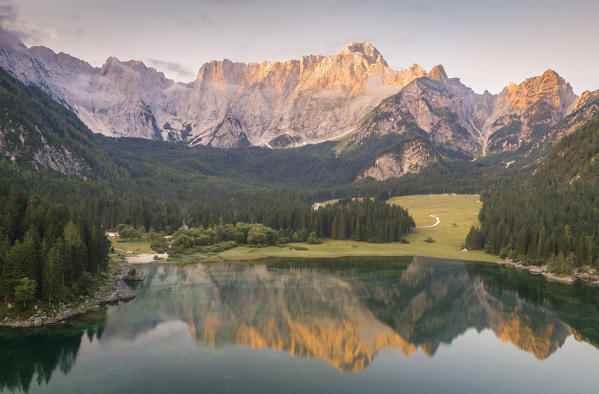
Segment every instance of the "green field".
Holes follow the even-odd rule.
[[[157,253],[150,248],[150,239],[130,240],[123,242],[118,242],[116,237],[109,237],[113,248],[117,251],[121,252],[127,255],[138,255],[144,253],[154,254]]]
[[[417,226],[414,232],[406,237],[410,244],[392,243],[373,244],[362,242],[335,240],[325,240],[322,244],[312,245],[296,243],[275,247],[260,248],[238,247],[219,254],[220,258],[228,260],[238,260],[268,257],[327,257],[350,256],[387,256],[414,255],[480,261],[501,261],[498,257],[479,251],[461,252],[464,240],[472,225],[478,224],[477,215],[482,205],[479,201],[479,195],[416,195],[391,198],[388,203],[403,205],[413,217]],[[439,218],[439,224],[433,227],[419,227],[433,225],[437,220],[429,215],[433,215]],[[430,244],[424,241],[429,237],[436,241]],[[308,250],[293,250],[298,246]]]
[[[272,257],[304,257],[309,258],[351,256],[391,256],[414,255],[477,261],[501,261],[498,257],[479,251],[462,252],[463,242],[472,225],[478,224],[477,215],[482,205],[478,195],[416,195],[391,198],[388,203],[401,205],[408,210],[414,219],[416,225],[415,232],[405,237],[409,244],[395,243],[382,243],[378,244],[345,240],[326,239],[322,244],[312,245],[304,243],[293,243],[263,248],[240,246],[207,258],[207,259],[244,260]],[[111,238],[114,249],[129,255],[136,255],[144,253],[155,253],[150,247],[149,240],[128,241],[123,244]],[[202,260],[202,253],[188,256],[183,256],[172,261],[189,264],[192,260]],[[432,227],[423,227],[434,225],[437,220],[429,215],[439,217],[439,223]],[[429,238],[435,241],[431,243],[424,241]],[[323,204],[336,202],[332,200]]]

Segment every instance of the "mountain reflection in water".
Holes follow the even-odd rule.
[[[433,358],[440,344],[449,344],[468,329],[490,330],[503,342],[508,342],[542,360],[556,352],[571,334],[579,341],[598,343],[598,290],[581,284],[572,286],[548,282],[541,278],[507,268],[486,264],[453,262],[417,257],[413,258],[365,258],[325,260],[274,260],[264,264],[226,263],[222,262],[181,267],[170,265],[149,265],[141,268],[149,278],[136,289],[138,297],[132,301],[60,327],[28,332],[0,332],[0,345],[3,355],[0,365],[0,388],[27,390],[34,376],[38,382],[48,381],[57,366],[66,374],[76,361],[79,345],[84,335],[100,342],[116,339],[131,342],[165,322],[182,321],[187,324],[191,336],[203,346],[218,347],[228,345],[279,350],[298,357],[313,357],[325,360],[340,371],[359,373],[371,363],[381,349],[392,348],[408,356],[419,350]],[[43,348],[43,357],[30,354]]]

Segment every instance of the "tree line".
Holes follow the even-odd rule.
[[[217,253],[241,245],[261,247],[295,242],[320,243],[322,237],[335,239],[374,242],[396,242],[404,240],[404,236],[411,232],[415,225],[407,210],[399,206],[371,199],[345,199],[318,207],[310,207],[300,204],[294,205],[284,204],[276,205],[254,204],[251,209],[232,206],[232,210],[219,217],[221,224],[213,224],[218,218],[209,215],[201,222],[201,217],[197,217],[192,228],[181,227],[168,238],[165,233],[151,231],[146,233],[130,225],[122,224],[117,226],[119,237],[125,239],[136,239],[145,238],[150,240],[151,248],[158,253],[168,252],[170,256],[195,253]],[[240,221],[250,218],[248,222]]]
[[[204,202],[197,204],[191,213],[191,225],[207,227],[215,223],[259,223],[277,230],[282,238],[305,243],[312,232],[317,237],[372,242],[396,242],[412,231],[415,225],[407,210],[400,206],[390,205],[383,201],[372,199],[345,199],[316,208],[301,201],[276,201],[265,199],[240,199],[233,197],[231,199],[211,204]]]

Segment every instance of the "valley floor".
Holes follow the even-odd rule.
[[[242,246],[221,253],[207,259],[238,260],[249,260],[273,257],[300,258],[326,258],[352,256],[422,256],[472,261],[479,261],[500,262],[501,258],[479,251],[462,252],[459,248],[441,244],[424,242],[425,237],[418,234],[413,234],[408,237],[410,244],[394,243],[383,243],[379,244],[342,240],[325,240],[322,244],[312,245],[304,243],[292,243],[280,246],[275,246],[263,248],[254,248]]]
[[[344,240],[325,240],[322,244],[312,245],[301,243],[295,243],[279,246],[263,248],[239,247],[220,253],[217,257],[226,260],[244,260],[271,257],[331,257],[354,256],[400,256],[411,255],[475,261],[482,261],[501,262],[500,258],[481,251],[462,251],[462,245],[472,225],[478,224],[478,213],[482,206],[478,195],[465,195],[444,194],[440,195],[419,195],[395,197],[387,201],[392,204],[398,204],[407,209],[414,219],[416,226],[415,232],[406,237],[408,244],[398,243],[385,243],[377,244]],[[430,238],[435,242],[424,242]]]
[[[474,261],[501,262],[500,258],[481,251],[466,251],[462,249],[464,241],[472,225],[478,224],[478,213],[482,206],[478,195],[465,195],[444,194],[440,195],[419,195],[395,197],[387,201],[391,204],[398,204],[407,209],[414,219],[416,227],[413,233],[406,236],[407,243],[372,243],[341,240],[326,239],[320,244],[294,243],[262,248],[240,246],[208,257],[202,254],[185,256],[171,261],[185,264],[194,262],[214,260],[249,260],[276,257],[319,258],[353,256],[423,256]],[[148,263],[153,261],[154,252],[150,249],[148,240],[121,242],[112,239],[114,248],[126,255],[130,263]],[[139,260],[138,256],[151,257]],[[334,201],[328,201],[321,204],[327,204]]]

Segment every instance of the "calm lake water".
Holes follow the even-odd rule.
[[[138,298],[57,327],[34,331],[0,330],[0,391],[68,393],[307,392],[421,392],[590,393],[599,391],[599,289],[580,284],[572,286],[549,282],[539,277],[491,264],[468,263],[418,257],[412,258],[349,258],[329,260],[272,260],[267,263],[216,263],[190,266],[150,265],[139,267],[149,278],[132,289]]]

